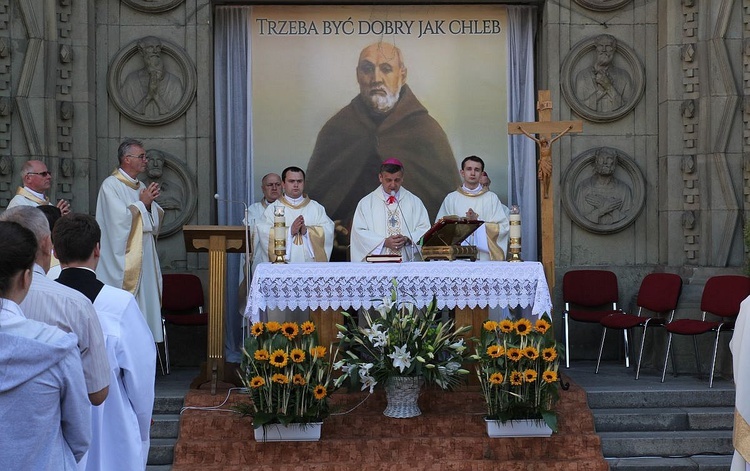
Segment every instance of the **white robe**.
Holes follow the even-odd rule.
[[[130,187],[113,175],[105,179],[99,191],[96,210],[96,218],[102,230],[101,245],[101,257],[96,271],[98,279],[104,283],[130,292],[134,295],[150,329],[155,342],[162,342],[161,306],[162,278],[156,245],[156,241],[164,212],[156,202],[152,202],[150,212],[139,199],[139,194],[145,187],[144,182],[138,182],[138,188]],[[126,250],[130,244],[131,250]]]
[[[735,415],[733,437],[735,450],[731,467],[731,471],[741,471],[750,470],[750,329],[750,296],[742,302],[732,338],[729,345],[733,356],[733,367],[735,387]]]
[[[126,291],[105,285],[94,301],[94,306],[99,316],[105,338],[111,373],[109,393],[103,405],[92,407],[92,440],[90,450],[79,464],[79,470],[117,470],[128,471],[145,469],[149,451],[151,419],[154,402],[154,388],[156,361],[156,350],[148,327],[133,296]]]
[[[437,214],[436,221],[447,215],[454,215],[460,217],[466,217],[466,213],[470,208],[478,215],[478,219],[484,222],[467,241],[471,245],[477,246],[479,253],[479,260],[487,261],[491,260],[498,261],[503,261],[507,255],[509,228],[508,208],[502,204],[495,193],[487,191],[474,196],[458,190],[447,195],[442,204]],[[495,258],[491,256],[490,243],[502,250],[503,254],[502,258]]]
[[[401,249],[402,261],[411,261],[419,258],[419,250],[416,245],[430,226],[427,210],[421,200],[415,195],[402,187],[396,196],[398,203],[386,204],[387,195],[383,191],[382,186],[378,186],[375,190],[360,200],[354,213],[351,237],[350,258],[352,262],[363,262],[368,254],[375,254],[388,253],[383,243],[388,236],[388,221],[389,213],[396,214],[400,221],[400,233],[409,238],[412,242]]]
[[[273,260],[273,239],[274,207],[284,206],[286,227],[286,260],[291,263],[312,262],[327,262],[330,258],[333,245],[334,223],[327,215],[324,207],[315,201],[305,197],[299,205],[289,204],[287,198],[283,196],[264,210],[263,216],[257,226],[259,248],[257,262]],[[308,231],[302,238],[296,237],[297,241],[302,243],[295,243],[295,238],[291,233],[291,224],[299,215],[303,215]]]

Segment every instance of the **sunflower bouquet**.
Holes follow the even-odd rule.
[[[332,378],[332,369],[330,353],[326,347],[317,345],[317,335],[314,323],[307,321],[300,325],[295,322],[258,322],[252,325],[251,334],[245,341],[240,369],[240,376],[252,399],[252,405],[238,404],[234,408],[245,415],[253,415],[253,427],[258,428],[267,424],[313,423],[321,421],[329,415],[329,395],[341,385]]]
[[[476,369],[487,406],[487,419],[503,422],[522,419],[543,420],[553,431],[557,431],[557,417],[553,407],[559,398],[558,371],[561,351],[554,338],[549,317],[545,315],[534,322],[523,318],[515,321],[507,319],[498,322],[489,320],[483,324],[481,336],[476,345],[476,354],[471,357],[476,362]]]

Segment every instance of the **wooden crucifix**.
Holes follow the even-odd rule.
[[[538,173],[539,185],[539,197],[541,201],[542,260],[549,287],[554,287],[554,259],[555,255],[554,236],[554,204],[552,180],[552,150],[550,145],[567,133],[575,133],[582,132],[583,128],[582,121],[551,121],[552,104],[550,90],[539,90],[538,95],[537,108],[538,122],[514,122],[508,123],[508,133],[512,135],[523,134],[535,141],[539,149]]]

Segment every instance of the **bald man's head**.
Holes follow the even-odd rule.
[[[375,112],[386,113],[392,109],[398,101],[402,86],[406,83],[407,72],[401,52],[396,46],[383,42],[378,42],[365,47],[360,55],[357,67],[357,78],[360,88],[360,94],[364,100]]]

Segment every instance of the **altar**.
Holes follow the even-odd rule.
[[[544,313],[551,314],[552,304],[543,266],[538,262],[495,262],[433,261],[434,262],[386,263],[342,262],[283,264],[262,263],[255,267],[250,292],[244,316],[247,324],[266,320],[265,311],[269,309],[308,309],[319,312],[376,307],[390,294],[392,280],[396,280],[400,297],[425,307],[435,296],[438,307],[457,309],[456,324],[476,324],[477,319],[486,317],[486,309],[494,307],[529,308],[533,316],[539,317]],[[458,311],[470,312],[463,323]]]

